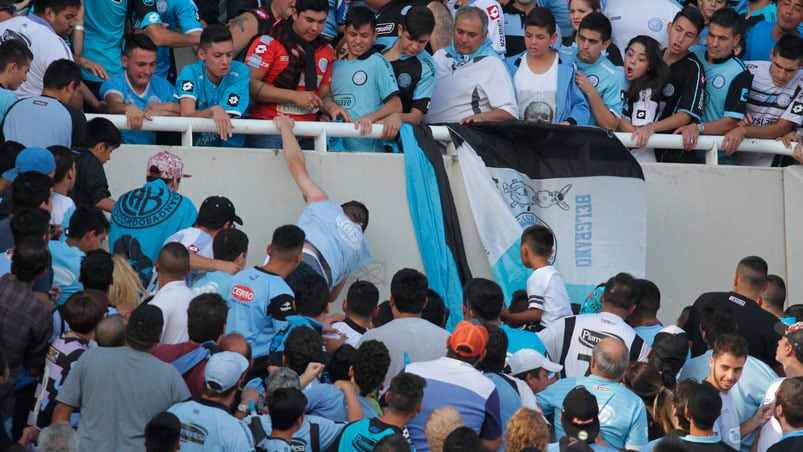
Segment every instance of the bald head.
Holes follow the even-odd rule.
[[[617,338],[611,337],[605,337],[594,346],[592,354],[591,373],[606,378],[620,381],[629,363],[629,351],[623,342]]]
[[[221,351],[229,351],[241,354],[243,356],[251,362],[252,357],[252,353],[251,346],[244,337],[244,336],[238,333],[230,333],[222,338],[219,344]]]
[[[114,314],[101,319],[98,323],[95,330],[95,339],[99,346],[104,347],[117,347],[125,345],[126,327],[124,318],[120,315]]]
[[[164,245],[159,254],[156,265],[156,269],[159,275],[160,283],[186,279],[190,269],[189,253],[185,246],[177,242],[172,242]]]

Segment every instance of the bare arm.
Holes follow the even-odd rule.
[[[292,90],[280,88],[264,82],[263,78],[265,74],[257,69],[249,67],[251,75],[249,86],[252,101],[280,103],[292,103],[301,108],[314,111],[315,108],[320,108],[321,104],[320,98],[313,92]]]
[[[60,402],[58,402],[54,410],[52,417],[52,422],[53,424],[61,422],[69,422],[71,414],[75,411],[76,407],[71,406]]]
[[[501,437],[494,440],[491,440],[481,439],[482,449],[490,452],[499,450],[499,448],[501,444]]]
[[[281,133],[283,144],[283,152],[289,172],[294,179],[304,198],[307,203],[322,201],[329,198],[326,194],[310,177],[307,171],[304,155],[297,141],[293,132],[294,121],[290,118],[285,116],[277,116],[274,120],[274,124],[278,127]]]
[[[689,123],[692,119],[692,117],[689,113],[683,112],[678,112],[670,116],[661,120],[642,126],[634,128],[631,139],[636,141],[636,146],[640,148],[646,146],[647,142],[652,134],[658,132],[670,130],[674,130]]]
[[[186,34],[169,30],[162,24],[152,24],[147,27],[146,30],[147,35],[152,39],[157,46],[170,47],[189,47],[198,46],[201,32],[197,31]]]
[[[465,124],[475,122],[496,121],[500,121],[515,120],[516,118],[511,114],[507,111],[503,109],[495,109],[495,110],[488,112],[476,114],[465,118],[460,121],[461,124]]]
[[[256,18],[250,13],[243,13],[238,16],[229,22],[228,27],[232,35],[234,47],[234,55],[239,54],[242,50],[246,48],[253,38],[258,32],[258,26]]]
[[[500,317],[505,323],[513,325],[520,325],[526,323],[539,322],[542,316],[543,311],[539,309],[528,309],[525,311],[517,313],[510,313],[507,309],[503,309]]]
[[[575,74],[575,81],[580,90],[585,94],[595,120],[599,126],[608,129],[615,129],[619,124],[619,119],[608,107],[604,102],[597,90],[585,75],[578,71]]]
[[[192,270],[213,271],[222,271],[230,274],[234,274],[241,270],[240,266],[234,262],[216,259],[211,259],[195,254],[190,254],[190,266]]]
[[[102,210],[107,212],[111,212],[114,206],[115,202],[113,199],[109,198],[105,198],[96,203],[96,207],[100,208]]]
[[[453,19],[450,13],[444,4],[440,2],[435,1],[428,3],[427,8],[431,10],[435,18],[435,26],[430,36],[430,45],[433,53],[442,48],[448,47],[451,43],[452,37]]]
[[[233,135],[233,126],[229,115],[220,105],[215,105],[203,110],[196,110],[196,99],[185,97],[180,100],[180,108],[181,116],[186,117],[212,118],[216,125],[221,139],[225,141]]]
[[[338,380],[333,384],[344,393],[346,401],[348,413],[348,422],[353,422],[361,419],[365,416],[359,402],[356,387],[351,381],[343,380]]]

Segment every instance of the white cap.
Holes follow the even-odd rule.
[[[564,366],[550,361],[544,355],[533,349],[521,349],[514,353],[510,358],[509,362],[512,375],[517,375],[534,369],[543,368],[550,372],[558,372],[562,370]]]
[[[212,355],[208,361],[205,370],[205,382],[208,387],[219,392],[224,392],[235,386],[250,364],[247,359],[238,353],[227,351],[222,351]],[[211,382],[214,386],[210,385]]]

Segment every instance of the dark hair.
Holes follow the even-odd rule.
[[[357,350],[350,344],[344,344],[335,350],[326,366],[330,381],[335,382],[341,380],[350,380],[349,370],[355,362],[357,354]]]
[[[450,312],[448,308],[446,307],[442,297],[430,287],[427,291],[427,302],[421,313],[421,318],[428,321],[433,324],[438,326],[443,327],[448,319]]]
[[[525,312],[528,308],[529,305],[528,296],[525,290],[520,289],[513,292],[511,297],[511,301],[508,309],[510,313],[514,313]]]
[[[716,420],[720,415],[722,404],[722,400],[717,390],[709,384],[705,383],[698,383],[688,388],[686,406],[692,421],[698,429],[707,430],[712,429]]]
[[[347,217],[360,226],[363,232],[366,230],[369,222],[369,212],[366,206],[362,203],[356,200],[352,200],[340,205]]]
[[[8,140],[0,144],[0,174],[16,167],[16,158],[19,153],[26,148],[23,144],[15,141]]]
[[[583,30],[595,31],[600,33],[601,41],[605,41],[610,39],[612,30],[610,20],[602,13],[594,11],[585,16],[579,24],[578,31]]]
[[[19,67],[29,65],[33,59],[33,55],[26,44],[22,41],[18,39],[8,39],[0,44],[0,71],[5,71],[10,63],[15,63]]]
[[[424,389],[427,384],[425,379],[415,374],[403,372],[394,377],[391,381],[387,397],[388,407],[402,414],[413,414],[424,397]]]
[[[12,183],[12,199],[14,200],[12,208],[12,214],[16,214],[27,208],[38,208],[44,203],[49,203],[52,194],[51,189],[53,184],[52,179],[48,176],[35,171],[30,171],[19,174]]]
[[[289,224],[280,226],[274,230],[271,242],[271,254],[285,261],[290,261],[295,259],[302,250],[306,237],[304,231],[296,225]]]
[[[767,276],[768,287],[764,292],[762,297],[763,301],[769,304],[779,310],[783,309],[786,298],[786,288],[784,280],[778,275],[771,274]]]
[[[44,14],[46,8],[50,8],[57,14],[61,12],[65,9],[69,7],[81,7],[81,0],[33,0],[33,10],[38,14]]]
[[[211,24],[204,29],[201,34],[200,39],[199,48],[206,49],[213,44],[228,41],[233,41],[232,34],[226,26],[221,24]]]
[[[741,336],[734,334],[723,334],[715,340],[713,348],[713,357],[715,358],[726,353],[730,354],[738,358],[741,357],[747,357],[749,353],[749,345],[746,339]]]
[[[452,431],[444,440],[443,445],[443,452],[471,452],[480,451],[482,448],[482,444],[480,439],[476,432],[471,428],[467,426],[461,426]]]
[[[504,295],[499,285],[493,281],[482,278],[475,278],[468,281],[463,288],[463,297],[468,307],[482,320],[489,321],[497,319],[501,312],[504,302]]]
[[[578,0],[585,2],[589,7],[592,11],[600,11],[601,7],[600,4],[600,0]],[[569,0],[568,4],[571,5],[572,1],[579,1],[577,0]]]
[[[23,238],[15,244],[14,252],[11,261],[11,272],[16,276],[19,281],[27,283],[31,282],[43,274],[46,269],[50,266],[50,255],[48,247],[43,240],[39,237],[28,236]]]
[[[296,14],[300,14],[304,11],[324,12],[329,13],[329,4],[327,0],[296,0],[295,5]]]
[[[244,231],[234,228],[230,228],[219,231],[213,240],[213,255],[215,259],[233,262],[240,254],[248,252],[249,239]]]
[[[688,392],[691,387],[693,387],[699,383],[693,379],[686,379],[677,383],[673,391],[673,403],[677,410],[677,418],[679,426],[685,430],[690,429],[689,420],[685,415],[684,411],[687,404],[688,396]]]
[[[379,294],[377,287],[369,281],[363,280],[358,280],[353,283],[348,290],[346,299],[349,313],[362,317],[366,317],[371,316],[378,304]]]
[[[353,366],[354,380],[359,389],[361,395],[366,396],[372,393],[381,385],[390,366],[390,354],[388,349],[383,342],[375,340],[368,340],[361,343],[357,350]]]
[[[699,9],[692,6],[686,6],[680,11],[676,14],[672,22],[673,23],[682,17],[690,21],[697,30],[698,35],[705,27],[705,20],[702,14]]]
[[[700,323],[700,330],[705,333],[704,340],[712,348],[714,343],[722,334],[731,334],[737,332],[737,323],[732,309],[728,306],[704,306],[702,312]]]
[[[330,299],[330,294],[326,280],[320,275],[313,273],[305,275],[294,282],[292,289],[295,296],[295,309],[298,314],[310,317],[316,317],[323,313],[327,307]]]
[[[287,431],[303,416],[307,402],[307,398],[299,389],[287,387],[277,389],[271,392],[267,399],[267,404],[270,415],[271,423],[274,430]]]
[[[215,341],[223,334],[226,323],[228,311],[228,307],[225,300],[217,293],[206,293],[194,297],[190,302],[187,311],[187,326],[189,338],[192,342],[201,343],[212,340]]]
[[[47,148],[53,156],[56,164],[56,167],[53,179],[54,184],[62,182],[66,176],[68,171],[73,168],[74,160],[72,152],[68,147],[60,145],[52,145]]]
[[[636,309],[635,307],[634,315],[644,313],[655,316],[660,308],[660,300],[661,296],[659,288],[652,281],[645,279],[637,279],[636,281],[639,287],[638,296],[635,303]]]
[[[43,77],[43,88],[50,89],[60,90],[65,88],[73,82],[76,90],[83,81],[81,70],[77,63],[66,59],[60,59],[52,62],[47,68]]]
[[[603,303],[612,305],[622,309],[629,310],[635,304],[638,288],[635,278],[631,275],[627,273],[621,272],[609,279],[605,284],[605,289],[603,297]]]
[[[534,254],[538,256],[547,257],[552,253],[552,249],[554,245],[554,235],[550,229],[542,225],[533,225],[528,227],[522,232],[521,239],[521,243],[525,246]]]
[[[111,254],[101,248],[87,253],[81,262],[79,278],[85,289],[95,289],[104,293],[108,293],[109,289],[113,282],[114,261]]]
[[[550,9],[545,7],[535,7],[526,15],[525,22],[525,28],[528,27],[533,26],[545,29],[550,36],[554,35],[556,32],[556,20]]]
[[[323,345],[321,335],[308,327],[300,326],[292,329],[285,339],[284,348],[284,357],[286,361],[286,366],[300,375],[306,371],[307,365],[311,362],[320,362]]]
[[[407,33],[409,33],[412,39],[418,39],[423,36],[427,35],[431,35],[434,29],[435,23],[434,15],[430,9],[425,6],[417,5],[410,8],[402,18],[400,24]]]
[[[803,321],[803,304],[795,304],[790,306],[784,311],[784,315],[790,317],[794,317],[796,322]]]
[[[42,240],[49,230],[51,214],[45,210],[40,208],[26,208],[26,209],[12,216],[10,222],[11,232],[15,243],[24,237],[32,236]]]
[[[509,342],[506,333],[499,326],[493,325],[483,325],[488,331],[488,339],[486,347],[486,353],[484,357],[477,365],[477,369],[484,372],[491,372],[498,373],[503,371],[505,367],[505,363]]]
[[[667,399],[673,394],[663,384],[663,380],[657,368],[653,364],[642,362],[634,362],[629,364],[622,378],[622,384],[633,392],[644,402],[645,406],[653,408],[653,416],[656,422],[654,426],[661,430],[660,434],[663,435],[672,424],[670,417],[672,412]]]
[[[95,231],[96,236],[108,232],[110,224],[104,213],[97,207],[89,205],[81,205],[75,211],[70,219],[69,226],[67,232],[67,237],[74,240],[81,240],[87,233]]]
[[[776,406],[781,406],[783,411],[783,416],[786,422],[792,427],[796,429],[803,427],[803,404],[800,403],[800,399],[803,394],[803,377],[798,376],[786,378],[780,385],[776,394]]]
[[[345,18],[345,27],[353,26],[357,30],[365,25],[370,25],[372,29],[376,29],[376,20],[375,15],[367,6],[357,6],[349,9]]]
[[[403,268],[394,275],[391,282],[390,292],[396,307],[399,312],[414,314],[420,314],[427,299],[428,280],[424,274],[416,270],[408,268]]]
[[[130,57],[131,53],[136,49],[140,49],[148,51],[157,52],[158,48],[151,38],[147,34],[141,33],[133,33],[127,35],[125,38],[125,44],[123,53],[126,57]]]
[[[92,148],[102,143],[113,149],[119,147],[122,143],[122,136],[120,130],[108,119],[101,117],[97,117],[88,121],[83,141],[83,144],[88,148]]]
[[[145,447],[147,452],[172,452],[179,443],[181,430],[181,422],[175,414],[165,411],[155,415],[146,425],[144,434],[145,438]]]
[[[740,282],[750,289],[755,291],[759,291],[763,289],[767,282],[768,267],[767,263],[763,258],[756,256],[749,256],[742,259],[737,266],[736,272],[740,278]]]
[[[59,306],[59,311],[71,330],[81,334],[87,334],[94,330],[97,324],[107,314],[108,299],[104,293],[97,290],[88,289],[83,291],[77,292],[70,296],[63,305]]]
[[[402,433],[394,433],[383,437],[376,443],[373,449],[373,452],[408,452],[412,450],[409,442]]]
[[[179,242],[169,242],[162,247],[157,258],[157,263],[159,266],[158,272],[176,279],[184,279],[190,271],[190,260],[189,253],[185,246]]]
[[[744,21],[739,13],[738,13],[733,9],[725,7],[715,11],[709,19],[709,25],[714,24],[730,30],[733,36],[744,34]]]
[[[798,36],[790,34],[786,34],[779,39],[776,44],[773,51],[773,55],[798,62],[803,59],[803,40]]]
[[[161,334],[164,326],[164,317],[162,311],[159,307],[149,304],[142,304],[132,311],[130,316],[126,325],[126,341],[128,345],[136,350],[142,351],[146,351],[158,343]]]
[[[663,60],[660,44],[654,38],[644,35],[638,35],[630,40],[625,50],[625,54],[635,44],[641,44],[645,49],[645,54],[648,61],[648,69],[645,74],[638,78],[630,81],[626,94],[627,101],[632,102],[637,101],[642,91],[649,89],[654,93],[660,93],[669,80],[669,69],[667,65]]]

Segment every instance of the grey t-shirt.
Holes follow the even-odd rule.
[[[145,425],[154,415],[190,397],[190,393],[180,374],[172,365],[163,362],[149,354],[125,346],[108,348],[94,347],[86,351],[69,374],[58,394],[57,401],[80,408],[81,416],[78,428],[79,451],[142,451]]]

